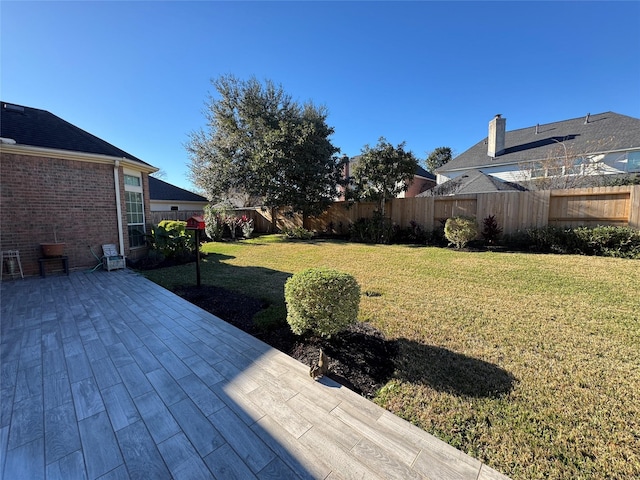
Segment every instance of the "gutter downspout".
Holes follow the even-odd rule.
[[[119,182],[119,172],[120,160],[115,160],[114,167],[114,181],[115,185],[116,207],[117,214],[118,234],[120,250],[120,255],[124,256],[124,246],[122,218],[121,202]]]

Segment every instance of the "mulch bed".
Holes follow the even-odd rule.
[[[194,286],[184,286],[176,288],[173,292],[186,300],[204,309],[309,366],[316,364],[321,347],[329,359],[329,377],[365,397],[370,398],[390,379],[394,371],[394,361],[398,351],[397,343],[385,339],[382,333],[367,323],[358,323],[329,339],[294,335],[286,324],[279,328],[266,331],[259,330],[253,325],[252,317],[268,305],[260,300],[218,287],[204,285],[200,287]]]

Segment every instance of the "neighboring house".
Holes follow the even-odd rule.
[[[580,185],[571,179],[587,179],[592,186],[608,176],[640,172],[640,119],[611,112],[598,114],[510,131],[506,131],[506,119],[498,115],[489,122],[489,133],[487,137],[437,170],[437,182],[440,184],[473,171],[479,171],[498,180],[523,184],[529,187],[548,185],[555,189],[552,179],[561,179],[556,184],[560,188]]]
[[[203,211],[208,202],[207,198],[176,186],[154,177],[150,175],[149,180],[150,208],[151,212],[178,211]]]
[[[491,175],[487,175],[478,170],[470,170],[454,178],[417,195],[419,197],[442,196],[502,192],[526,191],[526,188],[519,184],[499,180]]]
[[[158,169],[128,153],[44,110],[2,102],[0,122],[0,199],[2,210],[0,225],[0,250],[19,250],[25,274],[37,274],[40,244],[55,241],[65,243],[65,251],[70,269],[90,268],[98,263],[91,250],[102,256],[101,244],[117,244],[120,253],[134,259],[146,252],[145,240],[146,220],[150,213],[148,175]],[[54,270],[59,262],[51,262],[47,269]]]
[[[397,196],[399,198],[410,198],[415,197],[436,185],[436,176],[428,172],[422,167],[418,165],[414,177],[408,184],[408,189]],[[344,171],[344,179],[350,179],[354,166],[360,157],[359,155],[349,159],[349,162],[345,164]],[[341,191],[339,200],[344,200],[344,189],[340,188]]]

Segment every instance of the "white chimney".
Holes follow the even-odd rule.
[[[505,146],[506,119],[501,117],[501,114],[497,114],[489,123],[488,144],[488,156],[493,157],[498,156],[504,152]]]

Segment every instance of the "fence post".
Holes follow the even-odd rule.
[[[632,185],[630,191],[630,210],[629,219],[628,223],[631,228],[640,229],[640,185]]]

